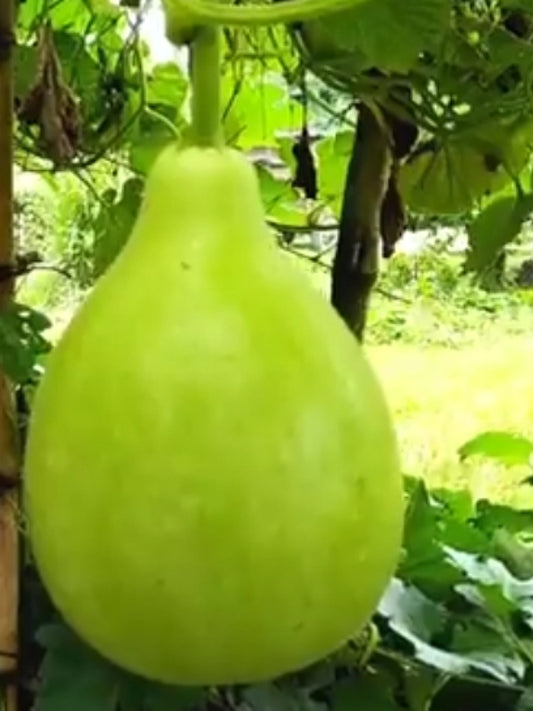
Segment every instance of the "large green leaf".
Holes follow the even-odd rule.
[[[120,682],[119,699],[119,711],[193,711],[201,711],[206,695],[205,689],[198,687],[180,687],[157,683],[133,675],[123,674]]]
[[[489,203],[468,227],[469,239],[469,250],[465,265],[465,270],[482,273],[492,265],[504,246],[508,244],[518,236],[526,219],[533,210],[533,193],[522,196],[503,196]]]
[[[37,61],[38,59],[36,47],[20,44],[16,49],[14,56],[14,66],[15,94],[18,100],[22,100],[30,89],[35,80],[37,69]]]
[[[101,75],[101,69],[96,59],[92,57],[85,45],[84,39],[77,34],[64,31],[54,32],[54,43],[60,59],[65,81],[79,99],[81,110],[86,120],[92,121],[102,115]]]
[[[428,146],[427,151],[421,151],[401,167],[399,184],[401,192],[406,203],[413,211],[431,214],[450,214],[466,212],[474,206],[476,200],[507,183],[509,178],[488,169],[483,154],[475,149],[468,143],[457,143],[434,148]]]
[[[278,134],[284,131],[299,131],[302,124],[302,107],[290,101],[288,89],[285,83],[279,75],[258,75],[251,72],[242,83],[229,71],[224,77],[225,132],[227,140],[245,150],[259,147],[276,147]]]
[[[509,532],[513,534],[524,533],[533,535],[533,511],[529,510],[522,510],[483,499],[476,503],[476,523],[478,527],[489,535],[493,535],[496,530],[504,528]]]
[[[318,160],[318,193],[320,200],[330,207],[336,216],[340,216],[347,171],[349,162],[353,147],[354,137],[354,131],[342,131],[320,141],[316,149]]]
[[[352,10],[342,12],[316,22],[306,23],[302,31],[305,42],[314,60],[320,63],[338,66],[339,61],[357,71],[377,67],[385,71],[407,72],[417,60],[421,52],[435,50],[441,43],[450,23],[450,0],[373,0],[359,5]]]
[[[47,15],[50,19],[54,28],[66,29],[84,34],[87,30],[87,22],[91,20],[91,29],[96,31],[112,27],[125,28],[127,19],[117,6],[110,0],[87,0],[81,3],[77,0],[62,0],[58,2],[45,3],[44,5],[47,9]]]
[[[16,383],[25,383],[33,379],[37,374],[38,363],[41,356],[47,353],[51,346],[42,333],[50,327],[51,323],[45,315],[22,304],[12,303],[0,313],[0,368]]]
[[[168,117],[154,112],[144,113],[139,119],[135,128],[130,132],[129,161],[131,169],[136,173],[146,175],[149,171],[158,155],[163,148],[176,139],[178,128]]]
[[[414,211],[432,214],[448,214],[465,212],[473,208],[476,202],[485,196],[499,191],[520,175],[528,160],[533,125],[531,121],[516,120],[508,124],[491,120],[484,124],[446,139],[442,143],[432,142],[420,147],[416,154],[402,166],[400,173],[400,189],[407,204]]]
[[[28,31],[40,21],[45,9],[45,0],[26,0],[18,5],[17,24],[18,28]]]
[[[405,517],[404,540],[405,555],[400,564],[397,573],[403,581],[416,585],[418,589],[435,599],[446,599],[455,584],[461,581],[461,577],[456,568],[447,560],[442,544],[452,531],[454,542],[459,538],[461,542],[461,547],[478,550],[483,544],[468,525],[462,522],[444,505],[444,501],[432,498],[422,481],[418,481],[411,489]],[[453,540],[448,541],[451,546]]]
[[[442,682],[447,679],[447,675],[432,668],[421,667],[408,670],[405,675],[404,686],[405,684],[405,694],[408,705],[409,711],[429,711],[432,707],[432,701],[437,692],[442,688]]]
[[[506,529],[500,528],[494,532],[492,549],[492,553],[497,559],[502,561],[510,572],[519,580],[527,580],[533,578],[533,547],[520,541]]]
[[[250,686],[244,690],[243,697],[248,707],[255,711],[326,711],[324,706],[313,701],[304,690],[288,684],[264,683]]]
[[[61,623],[54,623],[42,627],[37,634],[38,641],[46,650],[40,673],[41,681],[33,711],[189,711],[202,709],[207,691],[200,687],[181,687],[158,683],[130,674],[106,660],[90,648],[69,628]]]
[[[146,100],[148,104],[157,105],[161,104],[173,107],[178,110],[182,105],[187,95],[188,89],[188,84],[180,68],[174,62],[167,62],[169,63],[159,64],[154,67],[147,80],[146,87]]]
[[[379,609],[380,614],[386,618],[391,629],[412,646],[414,656],[426,664],[453,674],[465,674],[471,667],[468,661],[460,656],[440,649],[432,643],[433,639],[443,633],[447,623],[448,615],[445,609],[429,600],[414,587],[404,585],[400,580],[393,580],[380,604]]]
[[[138,178],[131,178],[124,184],[119,201],[111,202],[112,192],[108,193],[94,224],[95,235],[94,256],[94,277],[100,277],[116,257],[127,240],[136,219],[141,200],[144,181]]]
[[[257,172],[259,179],[261,194],[262,198],[268,217],[284,225],[290,225],[301,226],[305,225],[305,220],[306,214],[301,204],[299,196],[296,190],[285,180],[281,178],[277,178],[271,171],[266,168],[261,166],[257,166]]]
[[[533,711],[533,687],[528,687],[521,696],[515,710],[513,711]]]
[[[455,626],[452,644],[454,653],[459,655],[469,662],[471,668],[489,674],[503,683],[510,684],[518,683],[523,677],[526,666],[513,639],[506,634],[505,626],[489,619],[478,620],[473,614],[460,625]],[[496,590],[491,590],[492,596],[502,599],[500,593]]]
[[[474,456],[481,456],[490,458],[509,466],[520,465],[531,466],[533,451],[533,442],[522,436],[507,432],[493,431],[489,431],[481,434],[470,440],[461,446],[459,450],[459,456],[463,459]]]
[[[50,625],[40,630],[38,637],[39,641],[46,649],[46,654],[40,671],[41,679],[36,701],[34,711],[110,711],[115,711],[118,698],[119,684],[119,673],[87,647],[67,628],[61,625]]]
[[[451,615],[443,606],[435,604],[413,587],[407,586],[395,579],[388,589],[380,604],[379,611],[386,618],[391,629],[412,646],[415,657],[423,663],[447,673],[456,674],[467,674],[471,670],[476,670],[500,680],[505,683],[512,683],[523,674],[524,666],[519,657],[501,638],[501,631],[497,628],[490,630],[481,627],[474,620],[470,621],[478,636],[478,644],[466,644],[465,637],[458,637],[458,642],[449,649],[443,649],[437,640],[446,638],[445,633],[452,623]]]
[[[394,699],[394,688],[387,684],[385,676],[369,673],[363,673],[354,678],[341,681],[334,687],[331,700],[331,711],[354,711],[358,709],[366,711],[401,711]]]
[[[478,588],[485,596],[492,585],[497,587],[509,602],[518,608],[524,603],[533,600],[533,579],[527,580],[518,580],[510,573],[503,563],[495,559],[478,557],[469,553],[448,548],[447,554],[454,564],[464,572],[465,578],[479,584]],[[492,609],[497,615],[505,614],[512,608],[506,609]],[[491,604],[490,598],[486,603]],[[479,597],[477,602],[482,601]]]

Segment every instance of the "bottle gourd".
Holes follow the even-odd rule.
[[[301,668],[338,648],[369,620],[397,563],[402,536],[403,498],[394,430],[382,392],[360,346],[328,304],[278,249],[267,231],[255,170],[241,153],[229,148],[171,146],[161,152],[148,178],[143,203],[128,243],[85,301],[51,355],[34,401],[25,466],[26,508],[34,554],[45,585],[67,622],[98,652],[124,668],[153,679],[180,684],[222,684],[260,681]]]

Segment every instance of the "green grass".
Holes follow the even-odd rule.
[[[521,507],[533,507],[533,487],[519,484],[528,472],[519,468],[507,469],[485,461],[474,461],[461,465],[456,454],[457,448],[467,440],[486,430],[505,430],[533,438],[533,335],[516,337],[504,337],[498,342],[489,340],[456,350],[440,347],[422,347],[400,344],[369,346],[368,352],[381,381],[394,414],[405,473],[423,477],[432,486],[444,486],[452,488],[469,488],[476,497],[503,501]]]

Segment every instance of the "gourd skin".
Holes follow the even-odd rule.
[[[86,641],[117,664],[152,679],[183,684],[219,684],[261,681],[301,667],[333,651],[369,619],[398,560],[402,532],[403,502],[396,443],[384,398],[360,347],[323,298],[282,257],[266,232],[255,172],[241,155],[230,149],[171,148],[161,153],[148,180],[144,203],[127,245],[84,303],[51,356],[34,402],[26,459],[26,507],[34,553],[45,584],[66,619]]]

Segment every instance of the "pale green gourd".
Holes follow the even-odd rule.
[[[25,470],[26,503],[33,548],[42,577],[60,611],[85,640],[114,662],[149,678],[185,684],[231,683],[263,680],[298,668],[334,650],[369,619],[397,563],[402,533],[403,498],[395,438],[384,398],[360,346],[326,302],[278,251],[266,230],[256,175],[242,154],[229,149],[170,147],[160,155],[148,180],[144,202],[128,244],[86,300],[50,357],[33,406]]]

